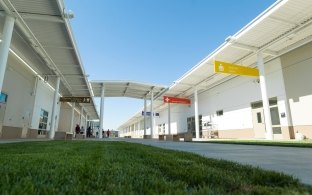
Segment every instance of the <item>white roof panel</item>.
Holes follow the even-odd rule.
[[[160,85],[143,83],[134,81],[90,81],[94,95],[94,96],[99,97],[101,97],[101,92],[103,84],[104,86],[105,91],[104,96],[107,97],[129,97],[133,98],[142,99],[146,98],[149,99],[151,98],[151,93],[149,92],[153,91],[154,97],[154,98],[160,95],[166,91],[168,87]]]
[[[21,45],[16,45],[22,50],[18,54],[22,56],[24,51],[26,53],[32,50],[33,54],[27,56],[34,56],[41,58],[41,66],[30,64],[37,71],[39,75],[46,75],[50,77],[48,81],[52,86],[55,86],[55,75],[61,76],[60,93],[64,96],[91,96],[91,89],[88,82],[73,35],[69,22],[64,13],[65,9],[63,0],[11,0],[9,1],[0,1],[0,9],[16,17],[14,33],[12,41],[13,45],[19,42],[23,42],[28,44],[30,49],[26,50],[23,50]],[[84,104],[80,105],[85,107],[90,119],[98,119],[99,115],[96,110],[94,102],[92,97],[91,107]]]
[[[192,98],[195,87],[201,92],[209,89],[236,76],[237,75],[218,74],[214,73],[212,64],[214,59],[227,62],[240,64],[254,67],[257,61],[256,56],[257,51],[262,50],[263,52],[264,61],[267,61],[286,52],[304,44],[312,41],[312,0],[279,0],[243,28],[196,65],[189,71],[183,75],[178,79],[174,83],[164,95]],[[128,126],[139,117],[139,113],[137,113],[119,128],[121,129]],[[155,111],[162,109],[167,106],[162,103],[155,105]]]

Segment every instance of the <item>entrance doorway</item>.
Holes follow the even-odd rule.
[[[264,114],[262,106],[261,108],[258,108],[252,109],[252,114],[253,124],[255,136],[255,138],[265,138],[265,134],[266,132],[265,127]]]
[[[196,138],[195,122],[195,116],[191,117],[188,117],[187,119],[188,133],[192,133],[192,137],[195,138]],[[202,138],[202,115],[199,115],[199,138]]]
[[[262,101],[259,101],[251,103],[252,111],[253,129],[254,127],[255,138],[263,139],[267,136],[265,136],[266,132],[265,125],[265,119],[264,114]],[[277,98],[275,97],[269,99],[269,104],[271,117],[273,134],[274,139],[282,139],[282,135],[280,122],[279,113],[277,102]]]

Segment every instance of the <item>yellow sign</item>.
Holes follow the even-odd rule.
[[[214,61],[214,72],[224,73],[233,74],[249,76],[259,76],[259,72],[258,69],[254,68],[247,67],[229,63],[218,61]]]

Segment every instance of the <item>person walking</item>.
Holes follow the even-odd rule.
[[[90,125],[87,129],[87,137],[91,137],[91,127]]]
[[[80,134],[84,134],[84,132],[85,130],[83,126],[82,127],[81,125]]]
[[[108,128],[107,132],[107,136],[109,139],[109,137],[110,132]]]
[[[76,136],[80,133],[80,128],[79,124],[76,124],[75,130]]]

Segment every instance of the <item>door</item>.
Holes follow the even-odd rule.
[[[265,133],[266,133],[265,129],[265,125],[263,109],[261,106],[260,108],[258,108],[252,109],[252,115],[254,130],[255,134],[255,138],[261,138],[261,139],[265,138]]]
[[[274,139],[283,139],[283,135],[282,134],[280,120],[279,115],[279,111],[277,105],[270,108],[270,110],[272,123],[272,127]]]
[[[196,138],[195,120],[195,116],[187,118],[188,133],[192,133],[193,138]],[[199,138],[202,138],[202,115],[199,115]]]

